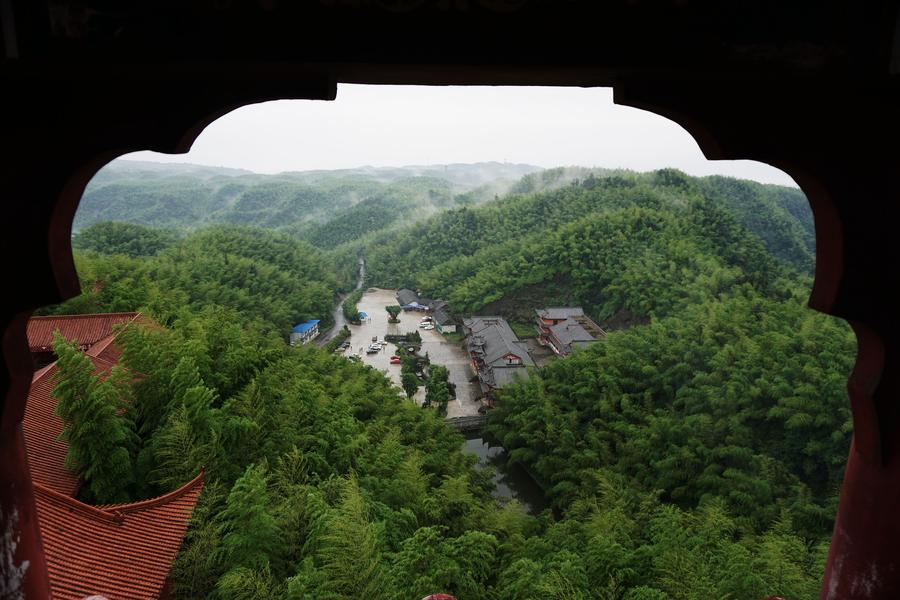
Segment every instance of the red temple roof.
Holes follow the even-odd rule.
[[[117,363],[122,354],[122,349],[118,345],[114,343],[117,334],[114,333],[98,341],[85,351],[88,356],[100,358],[113,363]]]
[[[80,477],[63,466],[68,449],[67,443],[59,438],[63,430],[63,422],[55,413],[58,400],[51,394],[54,387],[53,374],[57,372],[57,365],[54,363],[34,373],[27,401],[22,425],[25,439],[27,457],[33,481],[54,491],[69,496],[74,496],[79,486]],[[98,357],[90,356],[94,366],[94,374],[104,377],[116,363]]]
[[[64,427],[62,420],[55,414],[58,401],[52,394],[57,366],[55,362],[34,373],[23,420],[27,457],[33,481],[40,532],[53,598],[78,600],[94,596],[115,600],[158,599],[163,592],[171,565],[178,551],[203,485],[203,473],[172,493],[149,500],[124,504],[92,506],[73,499],[81,479],[64,466],[69,444],[59,439]],[[68,340],[76,340],[93,363],[95,375],[105,378],[118,361],[122,351],[113,343],[118,332],[114,325],[139,320],[139,312],[114,314],[35,318],[29,321],[28,338],[33,352],[52,351],[53,331],[59,329]]]
[[[48,352],[53,350],[53,335],[56,330],[60,331],[64,338],[70,341],[76,340],[82,350],[87,350],[100,341],[114,333],[115,325],[131,323],[140,317],[140,313],[134,312],[40,316],[30,318],[27,325],[27,337],[31,353],[42,352]]]
[[[90,506],[35,482],[35,497],[43,549],[46,557],[53,599],[80,600],[87,596],[99,595],[112,600],[146,600],[160,598],[171,565],[177,553],[203,486],[203,472],[196,478],[171,493],[152,499],[133,503],[101,506]]]

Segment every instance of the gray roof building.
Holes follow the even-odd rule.
[[[555,321],[564,320],[571,317],[584,317],[584,310],[580,307],[552,307],[550,308],[538,309],[535,311],[540,318]]]
[[[417,293],[408,288],[404,288],[397,291],[396,296],[398,303],[402,306],[421,311],[430,311],[436,326],[441,333],[450,332],[455,332],[456,328],[456,323],[450,313],[449,303],[441,299],[432,300],[420,297]]]
[[[402,288],[396,293],[396,297],[398,302],[401,306],[410,304],[415,303],[420,303],[419,295],[412,290],[406,288]]]
[[[539,340],[543,345],[548,345],[559,355],[566,356],[576,348],[583,347],[595,342],[607,334],[593,321],[585,315],[582,307],[557,307],[536,310],[539,335]]]
[[[434,310],[433,318],[435,322],[440,325],[448,325],[453,323],[453,320],[448,311],[446,307],[441,307]]]
[[[518,378],[525,379],[529,376],[527,367],[535,365],[524,342],[520,341],[504,318],[497,316],[466,318],[463,323],[467,331],[467,346],[478,374],[482,389],[485,393],[502,388]]]

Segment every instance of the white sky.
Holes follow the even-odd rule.
[[[755,161],[707,161],[690,135],[677,124],[652,113],[613,104],[611,88],[465,87],[385,86],[339,85],[336,101],[277,101],[245,106],[224,116],[205,129],[187,155],[167,155],[150,152],[136,152],[124,158],[242,168],[261,173],[374,166],[394,166],[495,161],[526,163],[548,168],[575,165],[591,167],[626,168],[641,171],[673,166],[693,175],[723,174],[765,182],[796,186],[792,179],[780,170]]]

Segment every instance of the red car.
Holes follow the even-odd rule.
[[[390,359],[390,364],[401,364],[401,360],[399,356],[392,356]]]

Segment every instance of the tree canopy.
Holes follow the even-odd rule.
[[[85,294],[50,311],[144,310],[165,327],[131,326],[119,335],[122,368],[101,377],[72,345],[58,341],[59,375],[55,388],[71,452],[70,467],[84,474],[88,497],[99,502],[134,500],[168,492],[206,469],[206,488],[171,574],[173,598],[296,599],[417,598],[436,592],[490,600],[539,598],[649,600],[712,598],[812,597],[817,592],[852,429],[845,386],[854,355],[854,338],[847,325],[804,308],[813,251],[811,228],[798,191],[720,178],[693,178],[671,168],[647,174],[575,168],[530,173],[513,185],[511,194],[491,202],[495,187],[471,188],[463,196],[431,174],[390,178],[390,186],[418,202],[424,189],[436,214],[409,225],[392,218],[384,186],[337,177],[318,183],[306,176],[266,182],[215,171],[180,193],[173,180],[154,192],[146,211],[163,210],[163,222],[184,212],[203,226],[178,238],[149,229],[112,225],[86,228],[76,259]],[[425,410],[410,402],[425,370],[425,406],[445,407],[452,397],[447,368],[402,353],[403,391],[380,372],[311,346],[288,347],[285,334],[294,321],[330,315],[335,297],[355,271],[361,250],[366,257],[371,285],[408,285],[449,300],[457,315],[492,309],[516,315],[558,301],[578,303],[611,329],[604,341],[555,361],[500,392],[488,429],[543,488],[552,508],[532,515],[517,502],[495,499],[491,468],[480,468],[438,410]],[[104,181],[85,220],[123,210],[113,179]],[[332,205],[332,228],[320,211],[332,193],[349,200]],[[358,294],[349,296],[345,311],[355,317]]]

